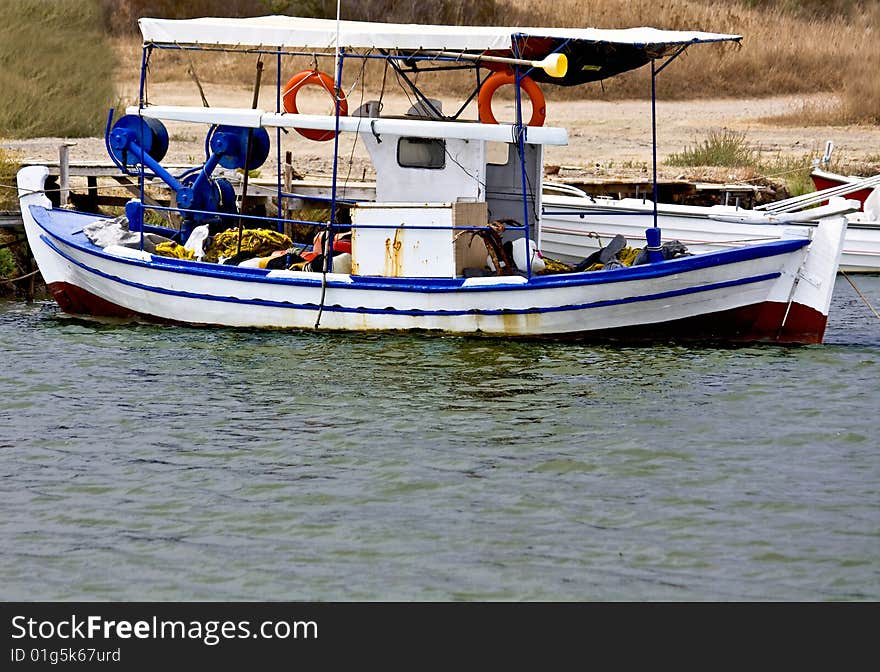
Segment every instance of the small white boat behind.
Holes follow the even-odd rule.
[[[848,225],[839,270],[854,273],[880,273],[880,187],[865,205],[856,200],[832,195],[828,203],[807,209],[780,212],[741,208],[730,205],[698,206],[657,203],[657,224],[666,239],[678,240],[694,253],[718,251],[778,239],[785,234],[786,227],[793,225],[814,227],[825,217],[845,216]],[[563,193],[554,185],[547,185],[544,192],[541,234],[542,251],[548,256],[569,262],[584,258],[616,235],[622,235],[633,245],[643,238],[645,228],[654,224],[654,203],[649,199],[593,197],[585,193],[575,194],[570,187]],[[870,205],[876,200],[876,212]]]

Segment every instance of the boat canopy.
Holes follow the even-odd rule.
[[[184,46],[220,46],[268,49],[356,49],[367,48],[408,53],[425,52],[461,52],[538,59],[555,52],[565,53],[569,60],[569,72],[564,78],[552,78],[537,70],[533,71],[533,79],[564,85],[571,85],[602,79],[664,57],[691,44],[731,41],[739,41],[742,36],[695,31],[671,31],[645,27],[622,29],[453,26],[346,21],[273,15],[253,18],[221,18],[211,17],[179,20],[148,18],[138,19],[145,44]]]

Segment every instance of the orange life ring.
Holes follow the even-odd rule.
[[[296,98],[299,89],[307,85],[317,85],[327,91],[335,103],[335,83],[332,77],[322,72],[315,70],[306,70],[298,73],[289,79],[284,88],[283,97],[283,108],[290,113],[298,113]],[[306,138],[317,141],[325,141],[333,139],[336,135],[335,131],[312,129],[295,128],[296,131]],[[348,104],[344,92],[340,89],[339,98],[339,116],[348,116]]]
[[[491,103],[493,94],[502,86],[516,83],[516,75],[511,70],[493,72],[485,81],[480,89],[478,97],[478,113],[481,123],[494,124],[499,123],[492,112]],[[530,126],[542,126],[546,117],[546,106],[543,94],[534,80],[527,76],[523,76],[520,80],[520,88],[528,95],[532,108],[532,116],[526,125]]]

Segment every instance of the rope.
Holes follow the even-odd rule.
[[[56,188],[24,191],[22,195],[41,194],[52,193],[61,191],[60,187]],[[18,187],[10,185],[0,184],[0,188],[12,190],[18,190]]]
[[[758,177],[769,180],[770,179],[804,171],[805,170],[810,167],[810,164],[805,164],[802,166],[781,172],[759,175]]]
[[[342,193],[344,198],[345,197],[348,184],[350,180],[353,167],[353,156],[357,147],[360,137],[360,133],[355,133],[350,154],[348,158],[348,168],[345,179],[343,181]],[[361,95],[360,98],[360,104],[363,105],[364,101],[366,84],[365,79],[365,73],[368,59],[364,58],[362,61],[362,65],[354,84],[350,88],[347,95],[350,98],[356,87],[359,82],[363,81],[365,83],[360,88]],[[362,123],[359,120],[358,127]]]
[[[880,315],[876,309],[872,306],[870,302],[862,293],[855,284],[853,280],[842,270],[840,272],[846,279],[860,297],[878,320],[880,320]]]
[[[315,331],[319,329],[321,319],[325,304],[327,281],[327,270],[328,263],[327,256],[325,253],[322,272],[321,289],[321,296],[319,304],[319,308],[314,327]]]
[[[0,282],[7,283],[13,283],[21,280],[26,279],[39,273],[39,269],[32,272],[15,278],[8,279],[4,279],[0,280]]]
[[[384,66],[382,82],[378,102],[380,111],[382,107],[383,99],[385,94],[386,88],[387,77],[389,65],[389,61],[386,59],[384,59]]]
[[[327,286],[327,274],[329,269],[330,257],[328,253],[332,250],[331,222],[328,222],[326,236],[322,238],[322,262],[321,295],[318,312],[314,327],[315,331],[319,329],[322,316],[325,305],[326,292]]]
[[[202,85],[195,70],[195,66],[191,58],[189,58],[189,65],[186,71],[198,88],[202,103],[204,107],[210,107],[205,95]]]

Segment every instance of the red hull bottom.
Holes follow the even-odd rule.
[[[667,323],[573,333],[561,338],[568,340],[611,340],[633,342],[663,340],[749,342],[766,342],[800,344],[814,344],[822,342],[828,318],[816,310],[800,304],[792,304],[786,317],[786,304],[775,302],[766,303],[677,320]],[[141,318],[151,321],[158,321],[154,317],[136,312],[109,302],[83,289],[65,282],[54,282],[47,286],[61,309],[68,313],[82,316],[124,318]]]
[[[59,306],[64,312],[76,315],[98,317],[131,318],[138,317],[139,314],[107,301],[83,289],[64,282],[54,282],[46,285]]]

